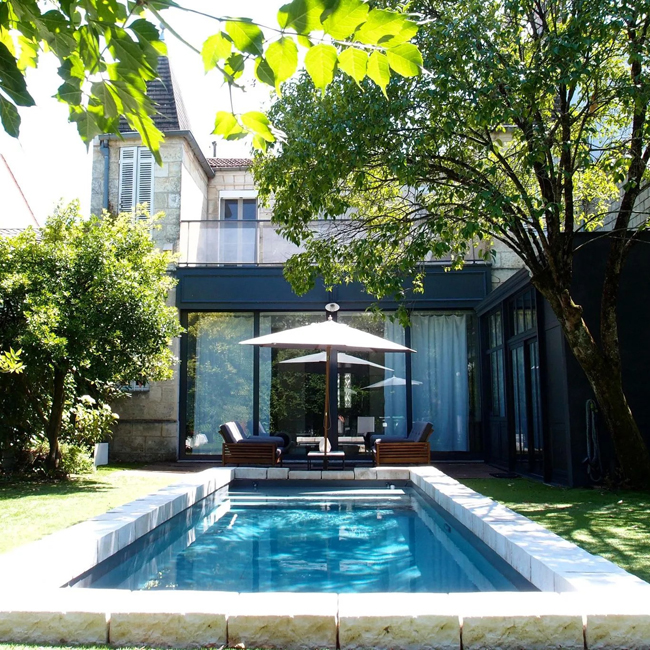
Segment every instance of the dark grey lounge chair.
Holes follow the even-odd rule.
[[[269,436],[245,437],[241,427],[235,422],[228,422],[220,426],[219,431],[224,441],[222,453],[222,458],[224,465],[229,464],[281,464],[284,447],[284,438]]]
[[[274,443],[280,449],[285,448],[285,441],[283,437],[266,435],[262,436],[253,436],[247,437],[242,428],[237,422],[228,422],[221,425],[219,431],[225,442],[231,444],[249,444]]]
[[[370,435],[366,440],[366,445],[370,450],[374,448],[377,443],[384,442],[398,443],[401,442],[427,442],[429,437],[433,431],[433,427],[432,423],[423,421],[414,422],[411,431],[408,436],[388,436],[380,434],[374,435]]]

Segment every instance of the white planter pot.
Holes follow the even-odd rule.
[[[94,453],[94,463],[96,467],[102,465],[108,465],[108,443],[96,443]]]

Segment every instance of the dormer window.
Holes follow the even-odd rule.
[[[154,212],[153,200],[154,184],[154,171],[155,159],[147,147],[122,147],[120,151],[119,198],[119,212],[129,212],[134,213],[137,205],[146,204],[150,213]]]

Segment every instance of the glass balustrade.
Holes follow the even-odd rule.
[[[293,244],[280,235],[276,226],[267,220],[238,220],[234,221],[216,220],[181,221],[180,238],[180,265],[187,266],[222,265],[281,265],[292,255],[301,252],[301,248]],[[313,229],[325,235],[332,224],[326,221],[315,221],[311,223]],[[477,249],[471,248],[466,258],[467,262],[482,262]],[[442,264],[449,262],[448,257],[437,260],[425,260],[431,263]]]

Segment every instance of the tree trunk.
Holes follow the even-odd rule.
[[[574,303],[568,290],[559,295],[549,287],[533,281],[535,285],[549,302],[560,322],[570,349],[581,366],[592,388],[602,416],[612,440],[623,477],[634,488],[650,488],[650,452],[644,441],[624,394],[621,369],[612,366],[594,339],[582,316],[582,308]]]
[[[61,456],[59,444],[59,436],[62,420],[65,398],[65,381],[67,370],[56,368],[54,375],[54,380],[52,405],[50,415],[46,429],[46,434],[49,445],[49,451],[46,460],[46,469],[50,472],[54,472],[58,467]]]

